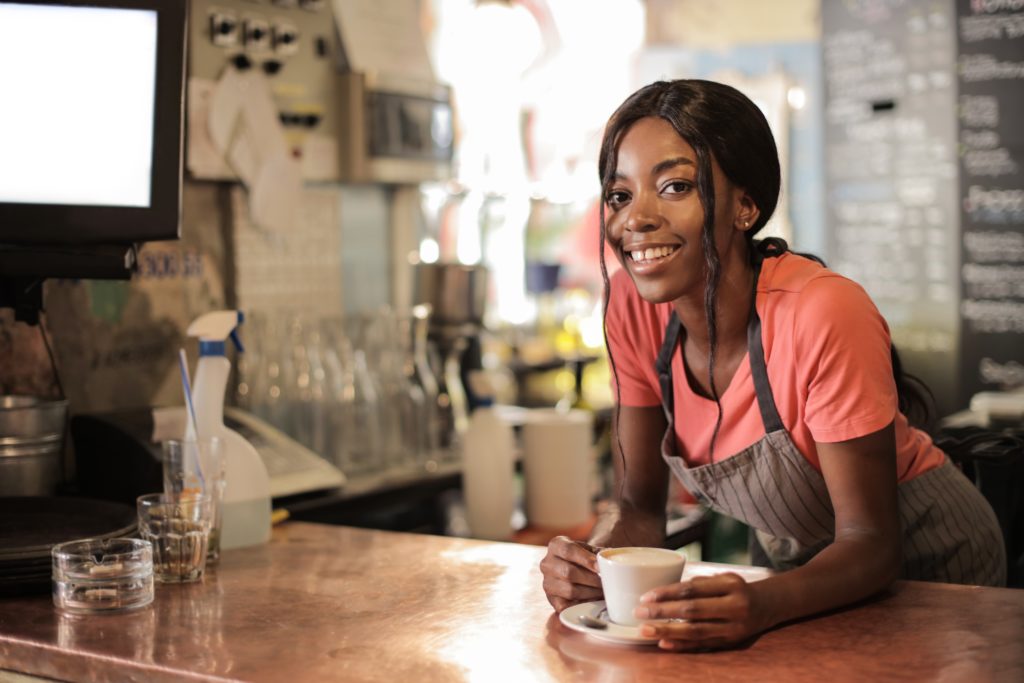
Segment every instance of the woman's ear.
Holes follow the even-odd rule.
[[[751,196],[744,191],[741,190],[740,196],[738,200],[738,205],[735,217],[735,228],[744,232],[750,229],[756,224],[760,214],[759,210]]]

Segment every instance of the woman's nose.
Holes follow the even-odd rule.
[[[643,232],[653,230],[657,228],[658,218],[658,214],[654,206],[645,197],[634,197],[628,209],[629,213],[624,224],[625,229],[632,232]]]

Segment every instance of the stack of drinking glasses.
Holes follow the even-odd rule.
[[[320,316],[255,312],[248,317],[258,335],[249,341],[246,362],[240,365],[236,396],[237,403],[330,461],[351,476],[394,470],[432,470],[451,455],[441,446],[438,382],[426,336],[429,308],[420,305],[411,316],[400,316],[387,307],[370,315]]]

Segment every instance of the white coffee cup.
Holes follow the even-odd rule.
[[[634,611],[639,605],[640,597],[651,589],[679,582],[685,565],[685,556],[673,550],[651,547],[623,547],[602,549],[597,555],[599,571],[608,614],[611,621],[621,625],[634,626],[641,622],[634,615]]]

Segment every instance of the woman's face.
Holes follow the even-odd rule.
[[[666,120],[648,116],[634,123],[621,138],[613,182],[605,195],[607,239],[636,285],[641,296],[652,304],[673,301],[685,296],[703,296],[705,277],[705,262],[701,242],[704,212],[697,188],[697,158],[693,149]],[[711,162],[716,202],[715,235],[720,254],[724,259],[733,238],[742,240],[739,218],[745,194],[729,181],[713,158]]]

